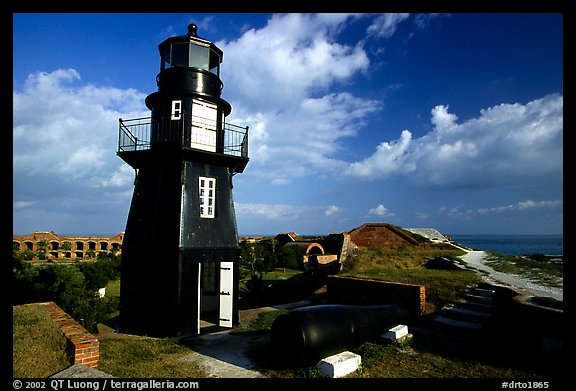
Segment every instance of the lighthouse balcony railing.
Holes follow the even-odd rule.
[[[141,118],[129,119],[127,120],[119,119],[119,131],[118,152],[131,151],[146,150],[150,148],[150,135],[151,117],[143,117]]]
[[[189,120],[175,120],[157,121],[153,124],[151,117],[146,117],[131,119],[119,119],[119,129],[118,152],[135,151],[141,151],[151,149],[151,144],[152,134],[155,134],[157,138],[161,136],[161,140],[154,140],[160,143],[178,143],[179,145],[186,146],[185,138],[190,137],[191,128],[197,128],[201,127],[207,130],[216,130],[209,125],[203,118],[194,116]],[[223,123],[223,134],[222,153],[226,155],[248,158],[248,127],[243,127],[228,123]],[[206,138],[204,142],[196,137],[193,144],[203,150],[210,150],[210,147],[214,145],[214,139]],[[155,127],[154,132],[151,131],[153,126]],[[193,148],[191,142],[189,147]],[[206,148],[202,147],[204,143]]]

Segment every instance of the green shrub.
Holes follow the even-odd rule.
[[[29,263],[13,258],[13,292],[12,299],[14,305],[27,303],[53,301],[77,321],[85,324],[89,331],[95,332],[97,324],[107,319],[112,312],[117,311],[120,300],[116,297],[108,297],[100,298],[96,290],[103,287],[111,280],[119,276],[119,266],[118,257],[101,257],[98,261],[93,262],[69,264],[56,264],[52,263],[35,266]]]

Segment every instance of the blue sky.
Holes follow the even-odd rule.
[[[169,36],[186,34],[188,23],[197,23],[199,36],[210,40],[225,52],[220,74],[224,85],[222,95],[233,107],[227,122],[249,127],[250,161],[244,173],[234,176],[234,197],[239,234],[273,234],[292,230],[303,235],[347,231],[367,222],[383,222],[405,227],[433,227],[446,234],[557,234],[563,231],[563,17],[560,13],[352,14],[224,14],[116,13],[13,14],[13,234],[52,230],[58,234],[115,234],[124,230],[133,189],[134,171],[116,155],[119,120],[149,115],[143,99],[155,90],[160,63],[157,45]]]

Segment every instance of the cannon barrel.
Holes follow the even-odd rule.
[[[277,317],[271,327],[270,341],[275,356],[285,364],[302,365],[310,365],[324,358],[359,346],[365,342],[376,339],[380,335],[397,325],[408,321],[412,315],[408,307],[401,305],[375,305],[365,306],[330,304],[297,308]]]

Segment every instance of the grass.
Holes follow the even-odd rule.
[[[120,297],[120,279],[116,279],[118,280],[110,281],[106,286],[106,296],[115,297]]]
[[[194,363],[185,363],[185,358],[193,351],[187,347],[178,343],[176,338],[151,338],[111,333],[103,333],[97,336],[100,342],[100,357],[99,369],[113,376],[125,378],[203,378],[204,372]],[[108,282],[106,289],[106,296],[120,297],[120,280]],[[119,315],[115,312],[112,316]]]
[[[440,355],[428,352],[420,352],[406,347],[400,348],[384,349],[379,345],[367,343],[357,351],[364,358],[367,350],[377,350],[373,354],[369,363],[363,363],[360,371],[346,377],[353,378],[474,378],[522,378],[539,377],[527,372],[515,369],[496,367],[477,360],[465,360]]]
[[[72,359],[67,352],[67,339],[47,314],[45,307],[41,304],[26,304],[13,307],[13,378],[41,378],[46,377],[65,369],[71,365]]]
[[[453,335],[439,334],[433,332],[420,334],[409,342],[389,345],[372,342],[367,342],[352,350],[362,357],[361,368],[345,377],[350,378],[461,378],[465,379],[478,378],[538,378],[547,377],[550,373],[549,369],[542,370],[545,358],[535,359],[518,356],[514,351],[508,351],[506,344],[500,340],[492,341],[482,338],[468,338],[457,334]],[[258,371],[268,378],[317,378],[321,377],[318,365],[291,368],[279,367],[274,363],[277,352],[271,352],[267,347],[259,346],[252,349],[252,358]],[[249,335],[254,332],[265,333],[269,331],[274,319],[286,311],[273,311],[260,314],[246,329],[238,329],[234,333]]]
[[[344,269],[339,275],[354,277],[362,277],[411,284],[424,285],[426,290],[426,312],[430,313],[447,304],[457,302],[465,290],[481,281],[481,277],[473,271],[459,269],[453,270],[431,268],[427,266],[431,261],[441,257],[452,259],[457,263],[457,257],[464,253],[458,250],[443,250],[435,248],[417,248],[411,249],[359,249],[357,253],[346,262]]]
[[[185,346],[179,344],[176,339],[168,338],[158,339],[132,336],[123,338],[105,337],[100,339],[100,352],[101,356],[99,369],[113,376],[124,378],[199,378],[204,377],[204,373],[197,364],[184,360],[192,351]]]
[[[497,271],[509,274],[514,274],[530,280],[538,284],[551,287],[563,287],[563,263],[557,264],[549,262],[545,260],[535,259],[523,256],[505,256],[500,254],[488,252],[488,256],[486,260],[486,264]]]
[[[360,370],[348,376],[354,378],[413,378],[418,377],[451,378],[529,378],[547,376],[550,368],[541,368],[547,357],[532,362],[530,358],[508,352],[506,335],[494,340],[487,338],[462,339],[456,334],[447,336],[422,331],[408,346],[391,346],[367,343],[354,350],[363,356],[363,364]],[[427,316],[445,304],[458,300],[459,294],[482,280],[474,271],[431,267],[439,256],[451,259],[456,263],[461,252],[426,248],[389,250],[377,249],[362,249],[348,260],[341,275],[377,279],[414,284],[426,285]],[[206,375],[199,366],[186,358],[194,350],[173,338],[158,339],[111,333],[99,335],[101,354],[100,369],[114,376],[125,378],[202,378]],[[42,319],[42,312],[33,306],[14,306],[14,377],[45,377],[68,366],[62,353],[65,340],[53,324]],[[267,346],[254,346],[250,354],[260,372],[268,378],[319,378],[318,366],[305,368],[278,368],[271,364],[273,357]],[[311,281],[302,273],[288,269],[284,272],[279,269],[264,275],[263,280],[280,288],[272,291],[274,300],[288,302],[282,295],[304,290]],[[286,311],[263,312],[244,328],[232,330],[237,334],[266,334],[277,316]],[[108,284],[106,294],[113,296],[119,295],[119,280]],[[43,341],[36,352],[24,349],[31,341]],[[33,312],[23,317],[25,310]],[[38,363],[33,360],[50,361]],[[26,369],[33,372],[22,372]]]
[[[262,277],[264,281],[271,282],[281,280],[286,280],[301,273],[301,271],[287,268],[283,269],[281,268],[277,268],[272,271],[264,273]]]

